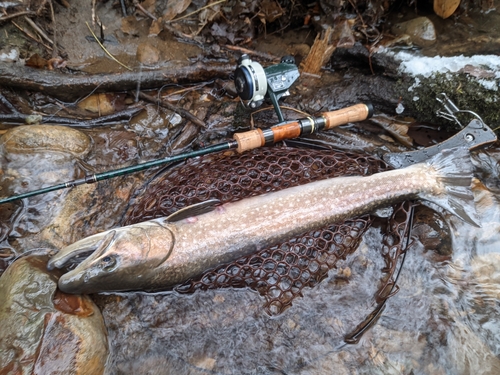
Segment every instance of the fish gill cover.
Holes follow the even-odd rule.
[[[169,215],[184,207],[213,198],[218,199],[223,203],[235,201],[248,197],[324,179],[342,176],[369,175],[390,169],[388,165],[376,157],[339,151],[272,147],[253,150],[244,154],[219,154],[193,159],[178,167],[166,170],[159,174],[138,191],[125,214],[122,224],[127,225]],[[301,296],[304,287],[312,287],[326,278],[328,271],[335,267],[337,262],[356,250],[364,233],[371,226],[371,217],[366,215],[310,232],[212,270],[175,288],[179,293],[191,293],[197,290],[231,287],[249,287],[257,291],[266,298],[265,309],[270,315],[280,314],[289,307],[297,296]],[[409,209],[401,206],[394,211],[398,214],[394,226],[399,229],[394,231],[400,238],[392,241],[393,248],[401,245],[401,237],[405,234],[398,234],[409,219]],[[391,261],[387,260],[389,269],[393,269]]]

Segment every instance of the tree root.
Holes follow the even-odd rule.
[[[167,83],[188,82],[196,82],[213,79],[218,77],[225,78],[234,70],[234,64],[211,62],[199,62],[189,65],[177,62],[157,70],[137,72],[127,72],[89,75],[81,74],[71,74],[44,70],[4,63],[0,63],[0,87],[8,87],[33,91],[40,91],[64,101],[72,101],[94,92],[121,92],[135,89],[140,85],[141,89],[148,89],[160,87]]]
[[[112,114],[91,119],[86,119],[82,120],[69,117],[63,117],[52,115],[39,115],[38,119],[36,119],[36,114],[30,115],[25,114],[15,111],[14,113],[6,114],[0,114],[0,122],[9,123],[16,125],[25,125],[34,119],[38,120],[36,122],[53,125],[63,125],[74,128],[92,128],[111,125],[128,121],[137,113],[142,110],[142,107],[132,107],[125,110]]]

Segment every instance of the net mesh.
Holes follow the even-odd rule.
[[[368,175],[390,169],[384,162],[373,156],[330,150],[301,149],[282,147],[272,147],[252,150],[241,155],[233,153],[216,154],[190,160],[177,167],[168,169],[158,174],[139,191],[131,202],[123,221],[126,225],[169,215],[184,207],[212,198],[218,199],[224,203],[238,200],[248,197],[328,178],[356,175]],[[279,314],[291,305],[294,298],[301,295],[304,287],[312,287],[324,279],[340,258],[344,259],[358,247],[363,234],[371,225],[371,217],[367,215],[339,223],[292,238],[282,243],[207,272],[175,288],[179,293],[191,293],[197,290],[230,287],[249,287],[257,291],[266,298],[265,309],[271,315]]]

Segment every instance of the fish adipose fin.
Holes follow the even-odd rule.
[[[438,197],[429,197],[429,200],[439,205],[473,226],[480,227],[480,222],[476,212],[473,194],[471,190],[471,185],[473,174],[473,166],[468,149],[464,147],[460,147],[442,151],[428,160],[427,164],[431,165],[438,173],[438,181],[444,185],[445,194]]]

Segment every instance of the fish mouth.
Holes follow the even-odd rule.
[[[60,269],[64,268],[68,270],[72,270],[79,266],[83,262],[88,259],[94,254],[97,254],[105,250],[114,238],[116,233],[114,230],[97,234],[78,241],[62,249],[50,259],[47,265],[48,270]]]

